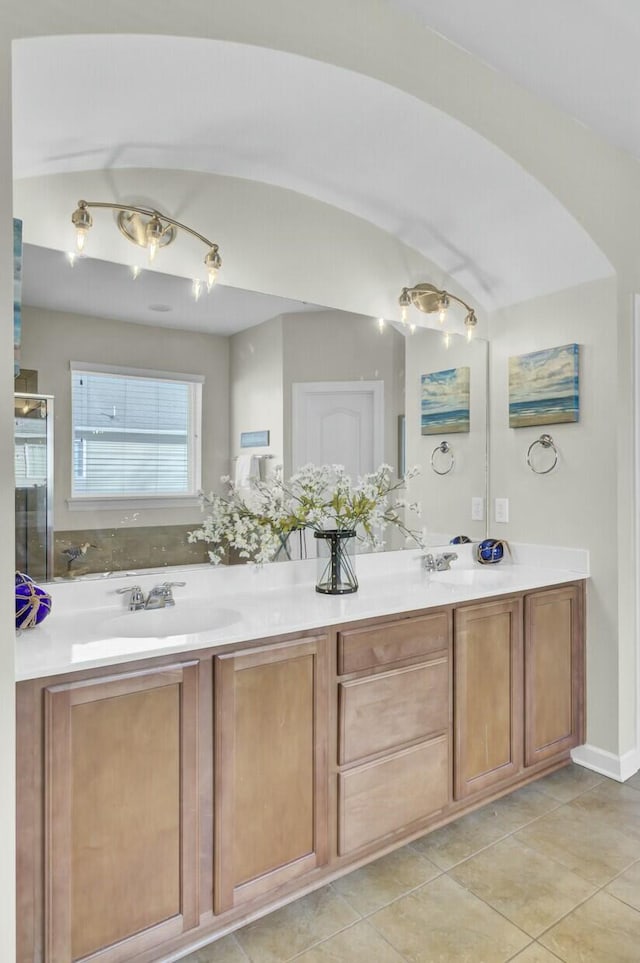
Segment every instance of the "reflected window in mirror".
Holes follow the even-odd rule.
[[[72,500],[137,499],[196,497],[201,485],[201,409],[202,377],[77,362],[72,362]]]

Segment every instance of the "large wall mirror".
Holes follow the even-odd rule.
[[[313,432],[303,423],[302,439],[296,438],[295,395],[310,388],[378,383],[384,398],[380,459],[400,469],[399,459],[423,469],[413,491],[422,504],[422,523],[434,542],[458,533],[481,538],[485,523],[471,520],[471,498],[485,499],[487,342],[419,328],[409,336],[387,324],[382,332],[372,318],[220,286],[196,301],[186,279],[144,271],[134,280],[125,266],[85,258],[71,265],[63,252],[25,245],[23,272],[23,321],[21,364],[33,393],[54,398],[53,453],[54,476],[52,570],[43,572],[37,553],[23,554],[16,561],[39,578],[49,574],[56,578],[207,561],[202,544],[190,544],[185,534],[200,523],[199,508],[193,500],[152,499],[118,496],[114,499],[72,497],[83,472],[83,446],[88,438],[121,469],[122,443],[153,430],[147,413],[99,395],[90,413],[79,417],[72,400],[74,370],[88,368],[181,374],[202,379],[202,488],[220,490],[220,476],[235,473],[240,460],[253,457],[267,475],[277,463],[288,473],[307,460],[304,439]],[[461,369],[469,371],[469,426],[461,432],[446,430],[423,434],[421,407],[424,376]],[[324,441],[323,459],[346,461],[339,437]],[[247,434],[267,431],[268,437],[245,438]],[[373,452],[363,469],[376,468]],[[147,396],[140,397],[142,407],[153,404]],[[259,443],[245,450],[242,439]],[[402,547],[390,538],[388,548]],[[440,453],[444,441],[450,453]]]

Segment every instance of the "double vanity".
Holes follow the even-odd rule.
[[[136,963],[174,959],[479,806],[567,763],[571,749],[584,741],[584,589],[588,566],[582,552],[541,556],[523,547],[497,566],[479,566],[464,545],[449,571],[426,573],[417,552],[395,552],[358,558],[359,592],[332,598],[314,592],[314,561],[215,570],[208,567],[52,586],[53,611],[47,622],[18,638],[18,961]],[[164,578],[187,582],[174,590],[175,606],[130,612],[122,589],[137,584],[146,596]]]

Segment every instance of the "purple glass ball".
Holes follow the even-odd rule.
[[[29,576],[17,572],[15,578],[16,622],[16,628],[31,628],[41,623],[51,611],[52,600],[50,595],[33,581]]]

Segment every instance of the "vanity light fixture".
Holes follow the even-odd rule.
[[[467,312],[464,321],[468,341],[472,337],[474,329],[477,324],[477,319],[474,309],[461,298],[442,289],[438,289],[434,284],[424,282],[409,288],[404,286],[398,300],[402,310],[401,319],[403,324],[407,325],[408,309],[411,305],[424,313],[431,314],[437,312],[440,323],[445,323],[449,306],[452,301],[461,305]],[[415,332],[416,326],[414,322],[410,326],[411,333]]]
[[[117,212],[116,219],[120,231],[132,243],[147,249],[150,263],[154,260],[159,249],[167,246],[175,240],[178,230],[184,231],[203,242],[209,249],[204,259],[207,278],[207,289],[211,290],[216,281],[221,262],[218,245],[193,229],[158,211],[142,207],[106,202],[96,202],[80,200],[71,218],[76,231],[76,244],[79,255],[84,252],[86,237],[93,224],[93,218],[89,209],[104,208]]]

